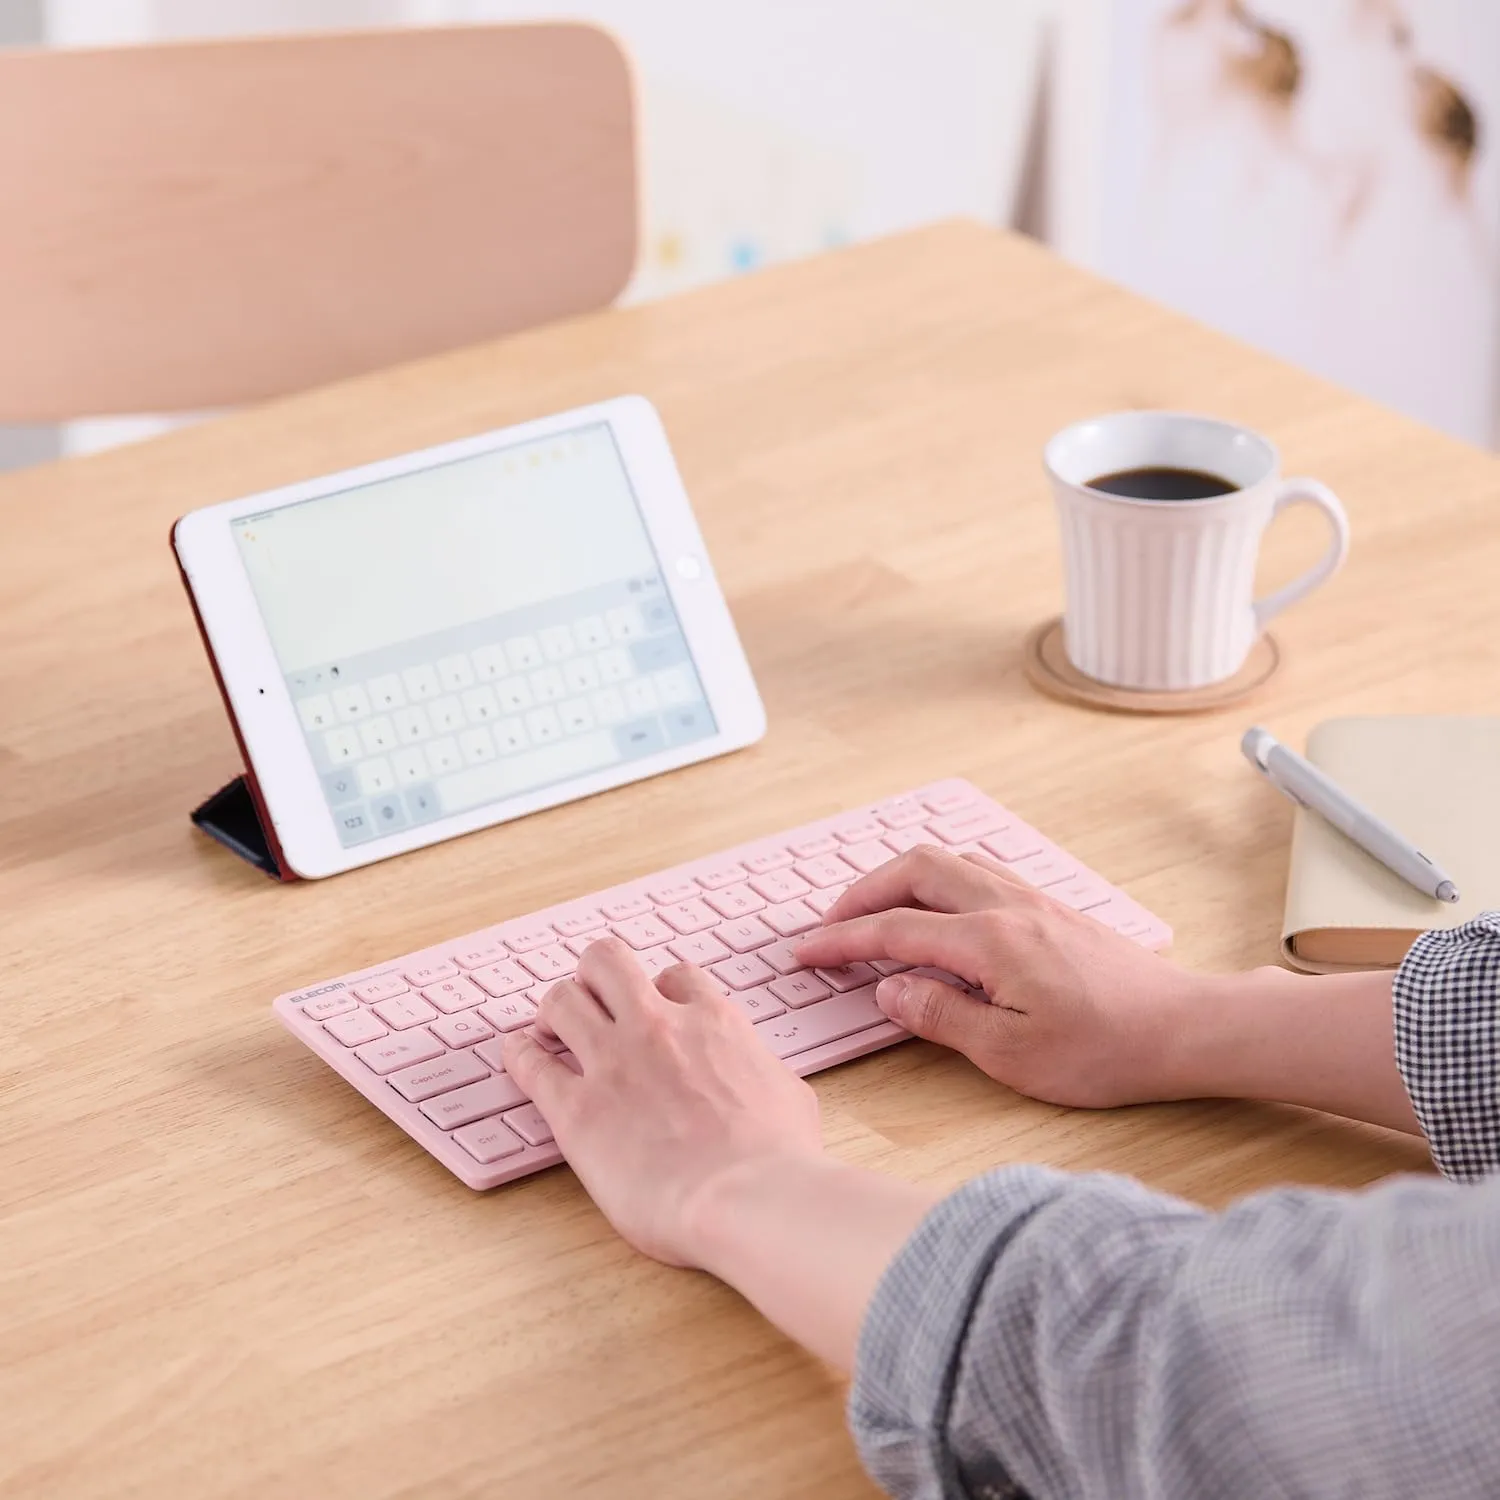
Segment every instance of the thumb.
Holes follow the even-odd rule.
[[[991,1013],[990,1007],[954,986],[929,977],[904,974],[885,978],[877,988],[875,997],[878,1006],[888,1017],[916,1035],[961,1052],[968,1052]]]

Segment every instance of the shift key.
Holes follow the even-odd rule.
[[[419,1105],[420,1111],[443,1130],[450,1130],[525,1103],[526,1096],[509,1075],[503,1073],[428,1099]]]
[[[754,1031],[777,1057],[786,1058],[889,1020],[875,1003],[873,986],[836,995],[829,999],[755,1024]]]

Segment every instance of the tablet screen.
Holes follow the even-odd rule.
[[[238,519],[232,531],[343,844],[351,845],[713,735],[717,730],[613,433],[602,422]]]

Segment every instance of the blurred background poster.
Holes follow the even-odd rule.
[[[1115,0],[1109,42],[1098,266],[1132,287],[1474,442],[1494,442],[1500,363],[1500,166],[1493,137],[1500,118],[1500,5],[1463,0]]]

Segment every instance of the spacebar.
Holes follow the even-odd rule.
[[[596,731],[560,741],[546,747],[509,756],[447,775],[435,783],[443,813],[452,813],[505,798],[536,787],[562,780],[614,763],[620,757],[612,732]]]
[[[866,986],[758,1023],[753,1030],[777,1057],[785,1058],[865,1029],[888,1019],[875,1003],[873,986]]]

